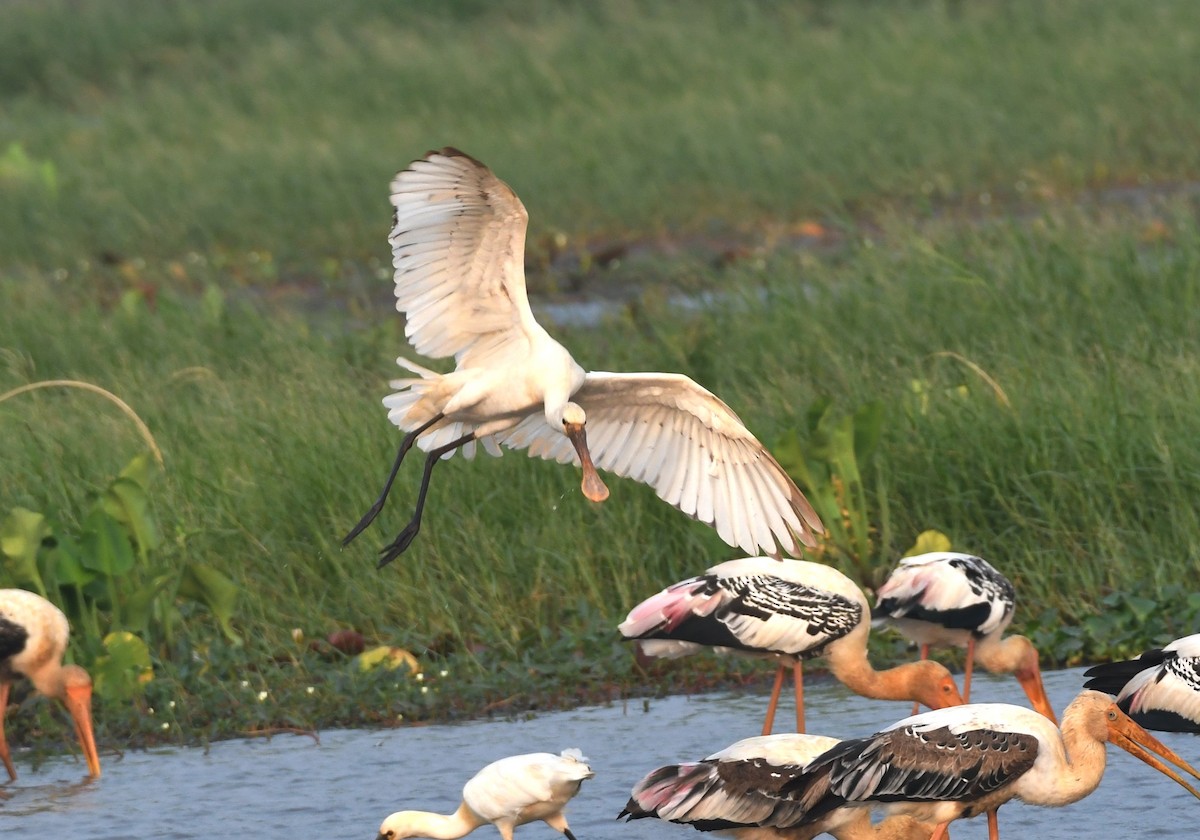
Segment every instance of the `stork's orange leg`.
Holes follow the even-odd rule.
[[[948,827],[949,823],[941,823],[936,828],[929,840],[946,840],[948,837]]]
[[[4,731],[4,717],[7,709],[10,684],[6,682],[0,682],[0,756],[8,772],[11,781],[16,779],[17,775],[11,758]]]
[[[929,644],[922,644],[920,647],[920,659],[924,660],[929,658]],[[918,702],[914,702],[912,713],[914,715],[918,714],[920,710],[920,705]]]
[[[797,733],[805,733],[804,691],[803,686],[803,677],[802,664],[801,660],[797,659],[793,666],[794,689],[796,705],[796,709]]]
[[[785,673],[785,666],[781,663],[778,667],[775,681],[768,707],[767,713],[762,732],[762,736],[771,734],[777,705]]]
[[[965,702],[969,702],[970,698],[971,678],[972,680],[975,643],[973,636],[968,639],[965,669],[963,698]]]

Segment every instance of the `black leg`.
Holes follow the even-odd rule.
[[[395,540],[380,551],[380,559],[376,568],[381,568],[389,563],[406,550],[418,533],[431,477],[434,466],[443,455],[458,448],[474,439],[474,433],[469,433],[450,443],[430,451],[427,455],[416,507],[412,519],[398,535]]]
[[[402,441],[398,450],[395,460],[380,496],[358,523],[342,540],[342,547],[346,546],[358,536],[377,516],[381,510],[389,494],[399,468],[406,454],[420,435],[434,424],[444,418],[444,414],[438,413],[435,417],[415,430],[407,434]]]

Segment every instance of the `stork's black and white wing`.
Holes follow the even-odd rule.
[[[1098,665],[1085,672],[1085,687],[1116,695],[1119,706],[1144,728],[1162,731],[1200,732],[1200,633],[1176,640],[1160,649],[1150,649],[1134,659]]]
[[[807,658],[821,655],[827,645],[850,633],[864,620],[865,604],[853,584],[837,571],[819,564],[761,557],[727,561],[702,574],[673,585],[635,607],[618,629],[626,638],[644,640],[643,649],[651,656],[684,655],[699,646],[724,648],[757,653],[775,653]]]
[[[760,825],[771,818],[780,804],[779,792],[803,772],[810,761],[838,743],[836,739],[803,734],[748,737],[701,761],[661,767],[649,773],[634,786],[630,799],[619,816],[632,820],[651,817],[692,826],[702,831],[718,830]]]
[[[917,803],[965,802],[978,800],[1013,783],[1032,768],[1040,750],[1039,736],[988,720],[1010,716],[1029,722],[1028,710],[1002,704],[976,704],[935,711],[909,718],[867,738],[845,740],[810,762],[806,770],[779,793],[782,800],[770,824],[782,827],[806,825],[843,806],[896,802]],[[1053,724],[1032,721],[1038,732]]]
[[[1003,630],[1011,621],[1015,603],[1015,591],[1012,583],[985,560],[973,555],[951,552],[933,552],[903,559],[878,591],[876,606],[872,612],[874,618],[881,621],[904,619],[931,623],[948,629],[969,631],[980,638]]]

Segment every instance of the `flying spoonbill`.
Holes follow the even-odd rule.
[[[428,357],[454,357],[455,370],[441,375],[401,356],[397,364],[416,375],[391,382],[397,391],[384,399],[391,421],[406,432],[380,497],[343,540],[346,545],[379,515],[404,456],[415,443],[427,456],[413,516],[397,537],[380,551],[380,567],[401,554],[418,534],[433,466],[459,449],[471,459],[478,443],[491,455],[500,455],[500,445],[561,463],[578,462],[583,470],[582,491],[591,501],[603,501],[609,494],[595,467],[650,484],[661,498],[688,515],[714,527],[724,541],[747,552],[798,554],[800,545],[813,546],[824,529],[816,512],[777,461],[722,401],[683,374],[586,372],[533,317],[524,286],[524,246],[528,216],[517,195],[482,163],[451,147],[414,162],[390,184],[396,219],[389,240],[393,248],[396,306],[406,317],[405,331],[414,351]]]

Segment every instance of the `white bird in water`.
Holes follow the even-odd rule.
[[[568,749],[557,755],[546,753],[525,754],[504,758],[487,765],[464,785],[461,805],[452,815],[443,815],[422,811],[402,811],[391,814],[382,823],[376,840],[400,840],[415,837],[455,840],[488,823],[494,824],[504,840],[512,840],[514,827],[540,819],[570,840],[575,840],[563,812],[565,805],[579,792],[582,782],[595,775],[578,749]]]
[[[464,457],[473,458],[477,444],[498,457],[501,445],[561,463],[578,462],[583,470],[582,491],[591,501],[603,501],[609,494],[595,466],[646,483],[664,500],[693,518],[713,526],[724,541],[749,552],[798,554],[801,545],[814,546],[824,529],[815,511],[777,461],[722,401],[683,374],[586,372],[535,320],[526,295],[523,261],[528,214],[516,194],[481,162],[448,147],[411,164],[390,184],[396,219],[389,240],[393,248],[396,306],[406,317],[405,332],[415,352],[428,357],[455,357],[455,371],[438,374],[402,357],[397,363],[417,376],[391,382],[396,391],[384,400],[391,421],[406,432],[380,498],[342,541],[347,545],[379,514],[405,455],[414,443],[427,454],[413,519],[381,553],[380,567],[401,554],[418,534],[433,465],[461,448]]]
[[[814,735],[784,734],[745,738],[701,761],[661,767],[649,773],[634,786],[630,799],[618,817],[630,819],[655,818],[691,826],[702,831],[726,831],[739,840],[806,840],[826,832],[841,840],[928,840],[937,826],[900,814],[872,827],[868,809],[855,807],[834,810],[807,826],[782,830],[774,826],[772,816],[794,780],[803,775],[812,760],[840,743],[837,739]]]
[[[1030,640],[1020,635],[1002,636],[1012,621],[1015,604],[1015,589],[1010,581],[981,557],[955,552],[932,552],[903,559],[877,592],[873,616],[877,625],[891,624],[905,637],[919,644],[922,659],[928,658],[930,647],[958,647],[967,649],[963,695],[969,702],[974,661],[992,673],[1013,673],[1021,684],[1033,707],[1052,721],[1056,721],[1055,714],[1046,694],[1040,671],[1038,652]]]
[[[801,661],[824,656],[834,676],[854,692],[875,699],[914,700],[935,709],[963,703],[949,670],[933,661],[911,663],[882,671],[874,670],[867,657],[870,609],[864,593],[846,576],[830,566],[804,561],[754,557],[727,561],[712,567],[701,575],[677,583],[637,605],[618,629],[626,639],[637,640],[646,656],[674,658],[707,648],[775,658],[780,662],[762,734],[770,733],[786,667],[792,667],[796,694],[797,731],[805,730]]]
[[[76,665],[62,665],[69,637],[69,625],[66,616],[48,600],[34,593],[18,589],[2,589],[0,593],[0,756],[12,780],[17,776],[4,733],[4,716],[12,683],[19,677],[27,677],[39,693],[62,702],[73,718],[78,739],[91,775],[98,778],[101,772],[91,718],[92,679],[84,669]]]
[[[1118,706],[1143,728],[1165,731],[1200,733],[1200,633],[1176,639],[1160,649],[1147,650],[1134,659],[1097,665],[1085,672],[1085,688],[1102,691],[1116,696]]]
[[[1007,704],[970,704],[909,717],[869,737],[845,740],[810,761],[804,773],[791,782],[770,816],[771,824],[785,829],[809,826],[831,813],[850,807],[877,808],[887,815],[905,814],[919,821],[941,823],[932,838],[939,840],[950,821],[988,813],[989,840],[998,840],[997,808],[1013,799],[1040,806],[1062,806],[1085,798],[1099,785],[1106,765],[1105,744],[1112,742],[1176,781],[1199,799],[1200,793],[1162,759],[1200,779],[1199,772],[1127,717],[1106,694],[1085,690],[1065,709],[1061,731],[1045,716],[1026,708]]]

